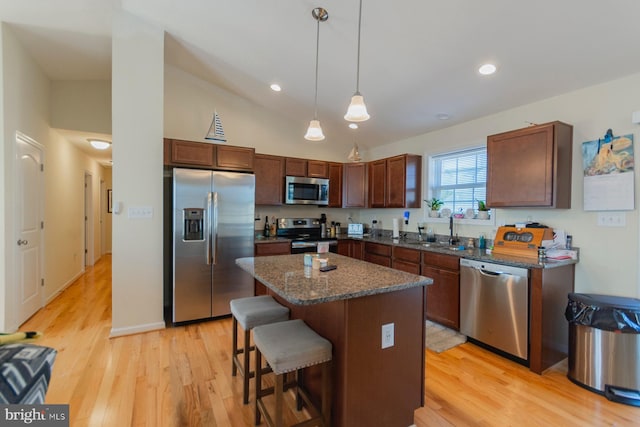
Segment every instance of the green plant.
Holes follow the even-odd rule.
[[[481,211],[488,211],[491,209],[487,207],[484,201],[478,200],[477,199],[478,206],[478,210]]]
[[[424,200],[431,210],[436,211],[437,211],[444,205],[443,201],[435,197],[430,200]]]

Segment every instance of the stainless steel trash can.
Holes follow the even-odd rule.
[[[569,323],[569,341],[568,378],[575,383],[597,393],[604,395],[610,400],[637,406],[640,406],[640,299],[601,295],[570,293],[565,316]]]

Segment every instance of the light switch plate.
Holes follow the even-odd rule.
[[[626,214],[623,212],[599,212],[597,219],[597,225],[603,227],[626,227]]]
[[[153,217],[153,208],[148,206],[146,207],[132,207],[128,208],[128,218],[133,219],[149,219]]]

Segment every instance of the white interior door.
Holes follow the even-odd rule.
[[[15,233],[16,239],[15,254],[19,304],[18,323],[21,324],[42,307],[43,303],[42,291],[43,277],[43,247],[42,243],[43,227],[43,204],[42,163],[43,153],[42,146],[24,135],[17,133],[16,138],[16,194],[15,214],[16,222]]]

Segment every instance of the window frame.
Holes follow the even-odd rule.
[[[440,183],[440,161],[449,158],[457,158],[471,154],[477,155],[483,152],[486,158],[487,145],[481,145],[434,154],[424,154],[428,161],[429,173],[427,177],[428,181],[425,186],[428,190],[428,196],[425,200],[430,200],[434,197],[442,199],[441,194],[438,190],[443,187]],[[495,211],[491,210],[489,219],[467,218],[456,218],[455,221],[465,224],[495,224]],[[449,217],[441,217],[435,218],[429,216],[429,207],[425,205],[424,212],[425,221],[432,222],[449,222]],[[457,188],[461,189],[478,188],[477,182],[472,184],[464,184],[449,186],[453,189]],[[477,202],[472,202],[473,209],[477,212]],[[477,163],[474,172],[476,179],[478,174]],[[453,211],[454,207],[445,205],[443,208],[448,208]],[[486,170],[485,172],[485,195],[486,193]],[[452,215],[457,212],[451,212]]]

